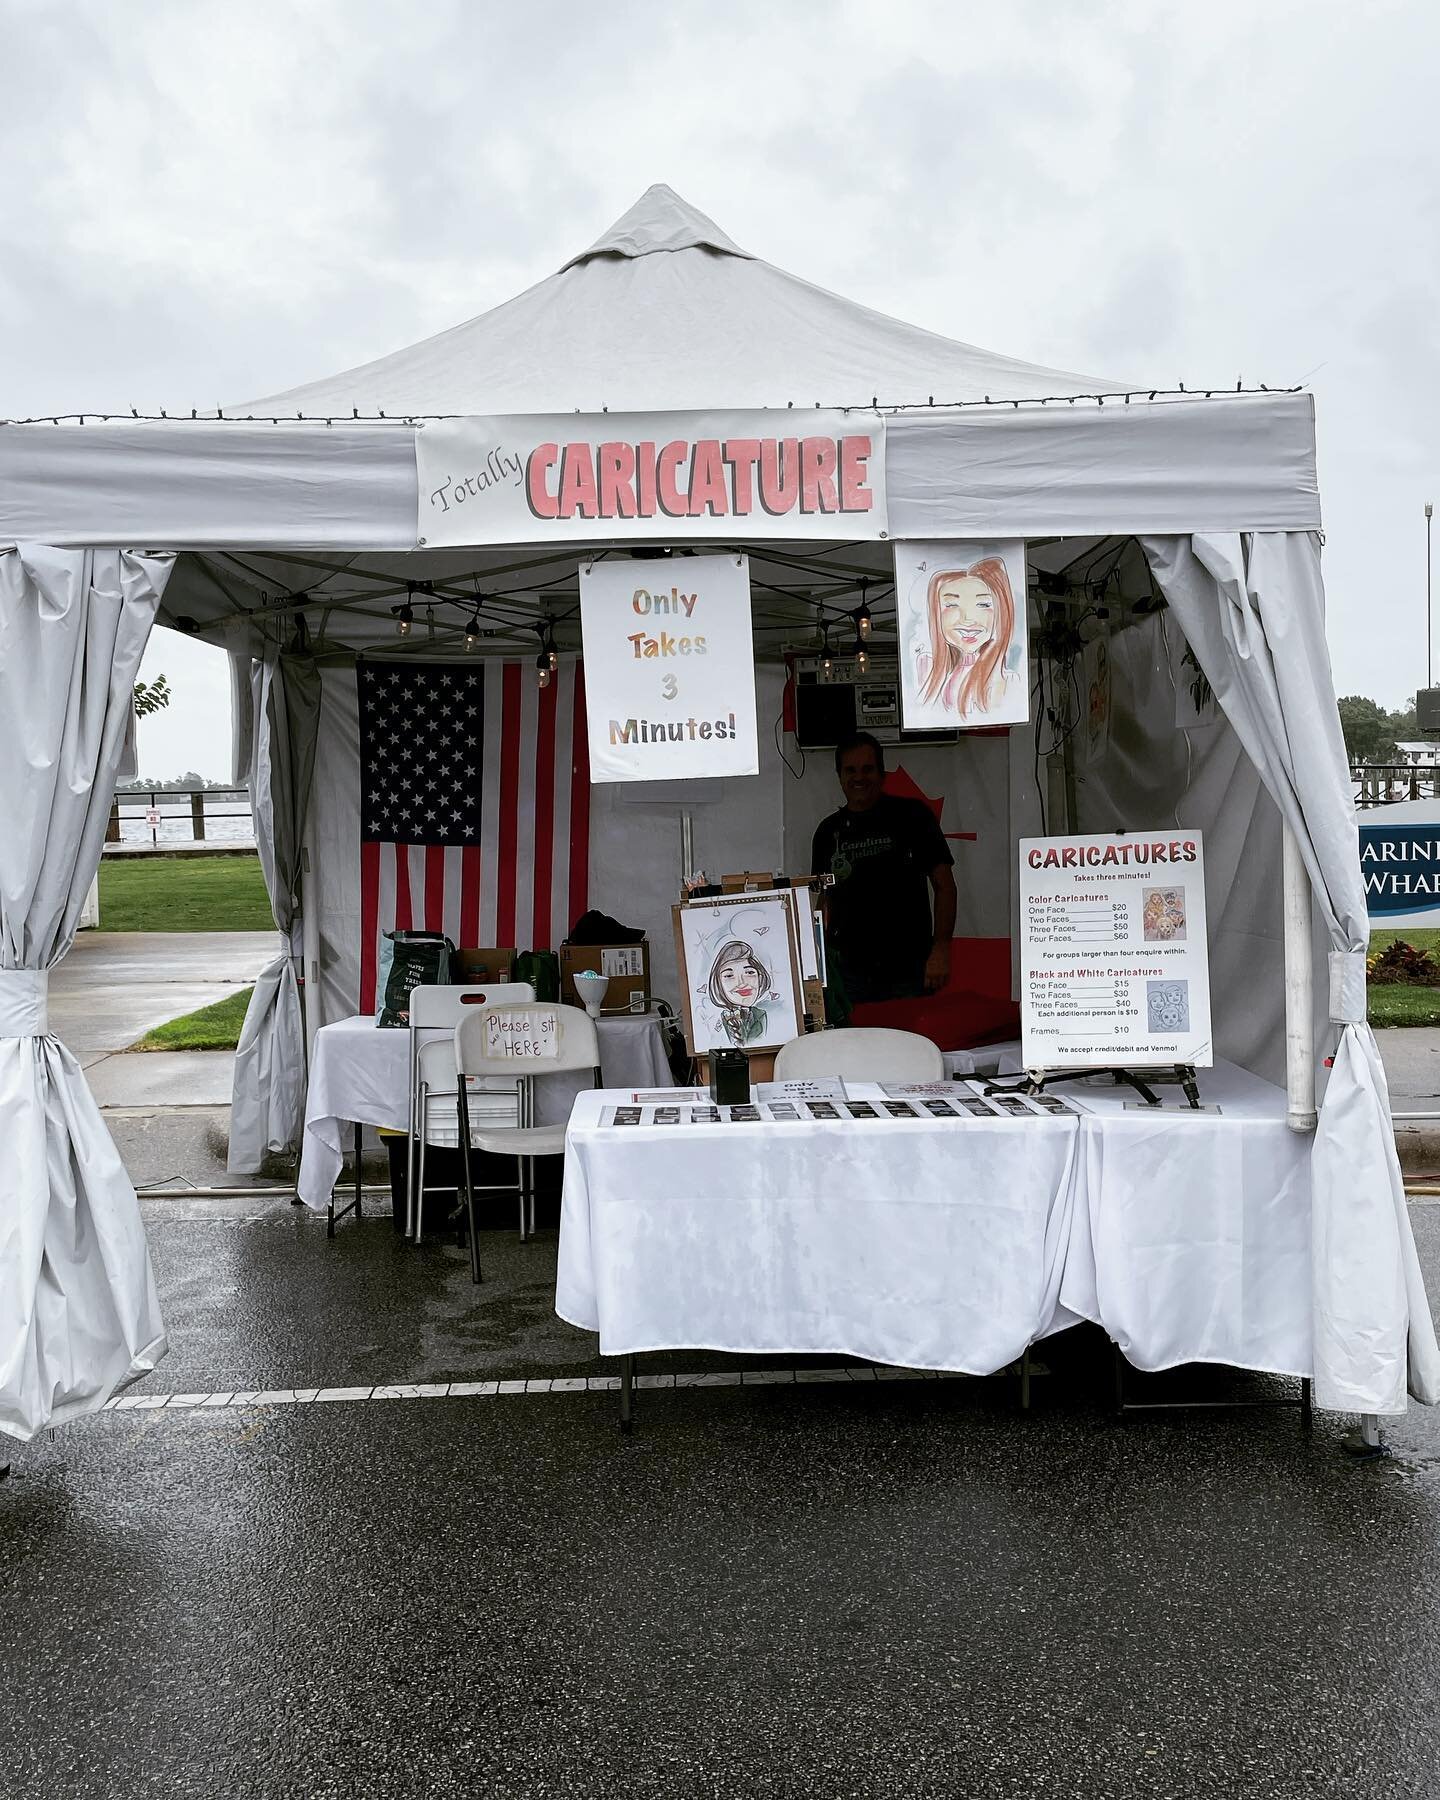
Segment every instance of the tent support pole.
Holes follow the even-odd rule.
[[[1313,1134],[1317,1124],[1314,1052],[1314,973],[1312,931],[1312,898],[1308,874],[1296,838],[1287,825],[1282,827],[1287,1097],[1287,1124],[1296,1132]]]
[[[681,854],[681,871],[682,885],[694,872],[693,817],[687,810],[680,814]]]

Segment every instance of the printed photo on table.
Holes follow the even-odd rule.
[[[1025,559],[1022,541],[941,543],[898,543],[894,549],[903,724],[906,729],[969,728],[1024,723],[1029,712]]]

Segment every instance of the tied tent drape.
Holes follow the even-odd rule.
[[[301,877],[303,825],[313,778],[320,703],[319,675],[310,663],[280,655],[252,661],[232,656],[233,691],[237,707],[237,739],[249,751],[244,776],[250,793],[256,841],[273,916],[282,940],[278,951],[257,979],[237,1046],[233,1077],[231,1124],[227,1166],[230,1173],[258,1173],[267,1155],[299,1149],[305,1104],[305,1035],[296,968],[301,959]]]
[[[1313,1143],[1312,1288],[1315,1398],[1321,1408],[1379,1414],[1404,1412],[1406,1390],[1430,1405],[1440,1398],[1440,1353],[1412,1234],[1393,1137],[1384,1070],[1366,1014],[1365,955],[1369,931],[1348,769],[1325,642],[1319,538],[1300,532],[1142,539],[1147,560],[1218,699],[1299,846],[1330,941],[1329,1019],[1339,1037]]]
[[[0,549],[0,1059],[0,1143],[5,1149],[0,1184],[0,1430],[24,1441],[48,1426],[97,1409],[128,1379],[153,1369],[167,1348],[137,1197],[75,1058],[47,1031],[47,973],[68,950],[101,855],[109,809],[133,711],[133,684],[173,559],[107,550],[65,551],[29,545]]]

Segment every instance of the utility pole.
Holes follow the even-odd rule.
[[[1424,504],[1424,515],[1426,523],[1426,600],[1427,622],[1427,686],[1433,686],[1433,671],[1431,653],[1431,576],[1432,564],[1431,547],[1433,512],[1433,503],[1427,500]]]

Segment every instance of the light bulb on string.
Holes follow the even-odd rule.
[[[414,588],[410,586],[407,590],[407,599],[405,603],[391,609],[396,618],[396,628],[398,636],[405,637],[410,635],[414,622],[414,611],[412,603]]]
[[[860,639],[868,641],[872,630],[873,622],[866,598],[867,582],[861,581],[861,601],[855,615],[857,635]]]
[[[823,629],[823,645],[820,663],[822,674],[828,677],[833,671],[833,655],[829,632],[828,623]]]
[[[868,666],[868,652],[858,624],[854,650],[854,654],[857,671],[862,676],[866,673]]]
[[[464,642],[464,648],[467,653],[473,653],[477,648],[481,640],[482,630],[478,608],[470,619],[466,627]]]
[[[536,657],[537,680],[539,688],[543,690],[549,686],[552,678],[552,667],[550,659],[550,653],[542,649]]]

